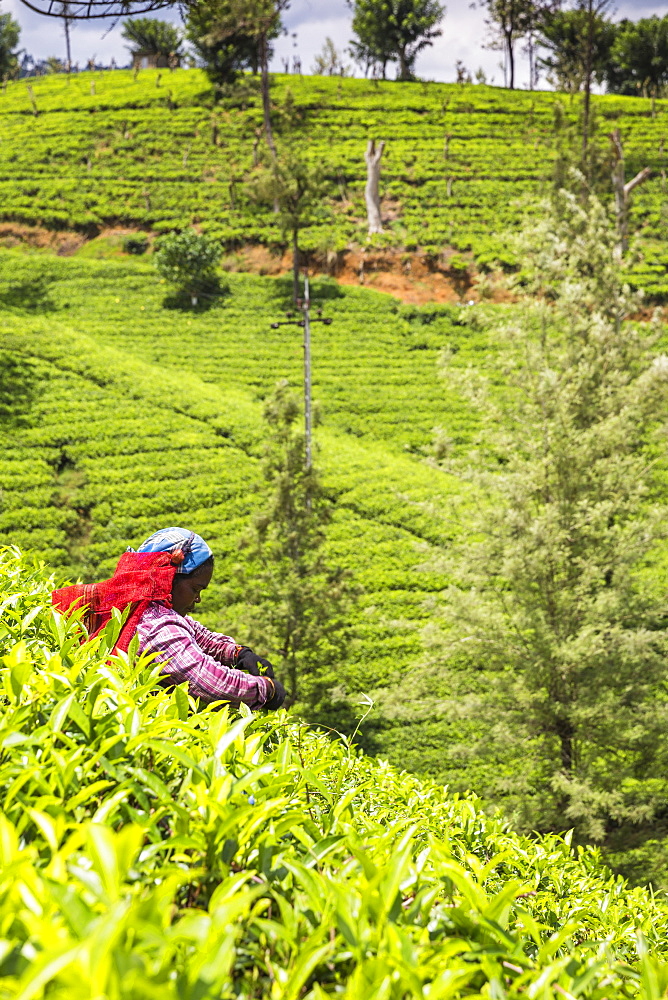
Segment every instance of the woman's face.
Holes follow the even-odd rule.
[[[209,564],[187,576],[175,575],[172,587],[172,607],[179,615],[185,615],[192,611],[200,601],[202,592],[210,583],[213,571],[213,566]]]

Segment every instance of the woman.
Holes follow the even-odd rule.
[[[138,635],[140,651],[154,653],[171,685],[188,682],[190,694],[208,703],[219,700],[244,703],[252,709],[279,709],[285,698],[285,689],[274,677],[272,665],[245,646],[240,646],[231,637],[210,631],[188,615],[200,601],[202,592],[211,582],[214,558],[212,551],[198,534],[173,526],[154,533],[135,551],[130,549],[122,556],[111,579],[97,584],[71,586],[52,592],[53,603],[62,613],[83,605],[88,607],[85,623],[91,636],[97,634],[111,618],[113,609],[130,610],[115,647],[115,651],[127,651],[134,634]]]

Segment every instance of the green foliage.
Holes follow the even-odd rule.
[[[661,747],[668,731],[668,712],[663,691],[666,679],[665,601],[639,570],[664,534],[661,510],[651,507],[658,483],[651,467],[656,430],[665,426],[668,361],[657,353],[657,336],[624,322],[635,305],[624,292],[624,274],[616,259],[616,234],[602,206],[593,197],[585,207],[562,190],[560,211],[530,236],[521,256],[538,302],[515,310],[505,329],[508,391],[496,400],[474,383],[465,385],[485,415],[478,457],[488,469],[481,474],[491,497],[472,526],[481,541],[469,540],[457,578],[468,582],[469,589],[452,588],[444,641],[451,657],[451,682],[468,690],[468,712],[487,725],[474,753],[525,759],[524,767],[511,778],[505,773],[494,790],[497,799],[507,796],[529,827],[575,826],[581,837],[603,840],[610,826],[645,822],[664,811],[668,800]]]
[[[335,665],[348,657],[350,600],[347,575],[339,568],[328,565],[324,551],[325,529],[331,520],[331,503],[327,500],[317,466],[307,466],[304,433],[297,427],[301,416],[300,407],[287,382],[279,382],[265,407],[266,439],[263,465],[264,487],[260,511],[254,517],[252,530],[243,544],[243,561],[239,568],[240,581],[248,604],[247,619],[253,643],[257,648],[269,650],[270,659],[279,664],[279,676],[288,689],[289,705],[297,700],[322,712],[330,690],[338,680]]]
[[[16,72],[18,65],[16,50],[19,42],[20,34],[20,25],[10,13],[2,13],[0,17],[0,79],[4,80]]]
[[[143,17],[125,19],[123,23],[121,34],[123,38],[130,42],[130,48],[133,55],[154,55],[166,57],[181,55],[182,47],[182,40],[179,30],[172,24],[155,18]]]
[[[572,93],[582,89],[585,82],[587,59],[587,46],[590,16],[585,3],[580,2],[571,10],[558,10],[543,20],[540,30],[540,44],[549,54],[539,57],[539,64],[547,71],[548,77],[558,89]],[[591,64],[593,79],[600,83],[606,79],[612,46],[615,40],[616,27],[605,15],[593,11],[592,60]]]
[[[216,268],[220,259],[221,249],[218,243],[203,235],[191,230],[166,235],[159,242],[154,259],[157,270],[163,278],[191,296],[195,305],[201,293],[211,289],[216,284]]]
[[[0,556],[0,673],[4,704],[0,735],[1,857],[0,910],[5,926],[0,988],[6,996],[79,1000],[162,997],[166,1000],[274,997],[278,1000],[377,997],[398,1000],[495,995],[514,999],[567,994],[587,1000],[619,995],[659,1000],[667,980],[667,918],[664,908],[644,890],[630,890],[602,867],[596,851],[573,851],[561,837],[520,838],[482,812],[475,797],[448,796],[442,789],[359,754],[344,741],[332,740],[282,715],[271,720],[209,709],[196,713],[182,687],[169,693],[155,684],[157,671],[146,658],[109,656],[118,621],[98,640],[81,644],[82,628],[52,611],[44,572],[5,549]]]
[[[609,90],[620,93],[659,96],[668,84],[668,16],[661,18],[654,16],[633,22],[624,20],[618,27],[611,52],[607,78]]]
[[[396,61],[398,65],[398,80],[412,80],[415,59],[421,51],[433,44],[433,40],[443,34],[438,26],[444,17],[445,9],[437,0],[349,0],[353,11],[352,29],[357,39],[353,50],[357,60],[372,64],[377,63],[383,67],[383,77],[387,61]]]
[[[227,16],[225,4],[207,2],[189,7],[186,28],[186,36],[193,45],[198,56],[202,59],[206,74],[211,82],[218,87],[233,83],[241,71],[248,69],[257,74],[260,59],[257,38],[251,33],[239,30],[221,31],[221,27],[227,28]],[[272,38],[277,36],[278,26],[276,25],[272,33]]]

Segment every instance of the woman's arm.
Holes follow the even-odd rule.
[[[154,604],[149,607],[140,620],[138,630],[141,651],[157,653],[157,662],[163,664],[163,673],[177,685],[187,680],[190,694],[207,702],[222,700],[245,703],[252,709],[259,709],[272,699],[274,692],[270,681],[263,677],[251,675],[223,664],[202,649],[196,639],[197,631],[192,627],[199,624],[161,605]],[[230,637],[219,637],[231,643]],[[217,635],[204,630],[210,635]]]
[[[226,666],[236,666],[236,659],[238,651],[242,648],[232,637],[211,631],[195,619],[187,615],[187,622],[191,628],[198,646],[207,654]]]

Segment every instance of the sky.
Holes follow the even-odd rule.
[[[456,63],[460,60],[473,75],[481,67],[489,82],[503,85],[504,76],[500,53],[485,47],[487,36],[484,12],[473,8],[469,0],[445,0],[446,15],[442,25],[443,34],[417,58],[416,72],[423,79],[452,82],[456,79]],[[283,60],[299,55],[303,72],[310,73],[316,55],[321,51],[326,38],[330,37],[340,52],[344,53],[351,39],[351,12],[346,0],[294,0],[284,19],[287,33],[276,41],[272,70],[283,71]],[[83,65],[91,58],[106,65],[113,57],[118,65],[128,63],[129,54],[120,33],[121,25],[108,20],[73,23],[71,35],[73,61]],[[45,58],[52,55],[65,59],[65,38],[60,20],[36,14],[19,0],[0,0],[0,13],[11,12],[22,28],[20,45],[36,58]],[[654,0],[617,0],[615,19],[668,15],[668,3]],[[528,59],[519,52],[516,86],[528,86]],[[152,15],[179,24],[180,19],[175,9]]]

